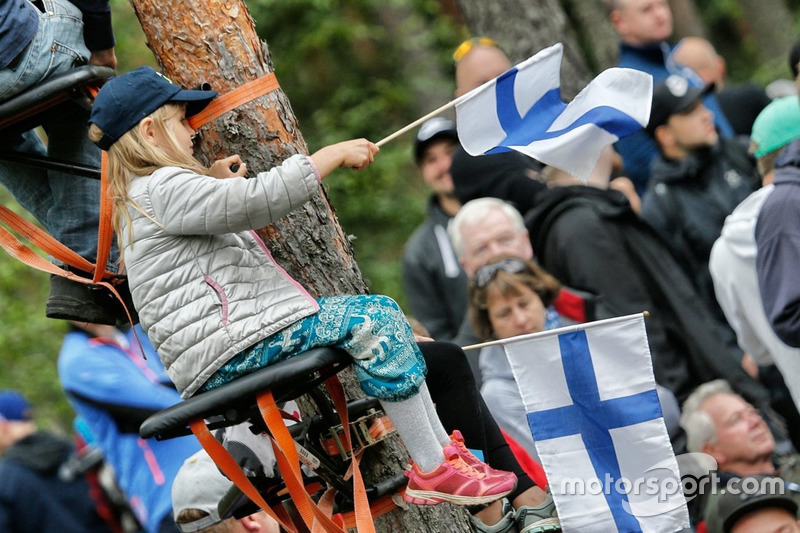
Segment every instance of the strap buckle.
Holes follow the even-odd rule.
[[[349,424],[354,443],[355,453],[359,453],[366,448],[384,440],[397,431],[388,416],[379,409],[370,409],[367,413]],[[349,449],[344,441],[344,429],[342,423],[330,428],[329,432],[322,437],[322,445],[329,455],[339,454],[344,462],[352,457],[353,450]]]

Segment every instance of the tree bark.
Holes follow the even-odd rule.
[[[788,52],[796,37],[792,23],[793,17],[784,0],[739,0],[744,14],[743,23],[750,31],[756,43],[760,59],[764,62],[773,62],[785,65]]]
[[[519,63],[542,49],[561,41],[564,46],[564,54],[561,73],[562,96],[569,101],[592,78],[569,19],[557,0],[456,0],[470,30],[473,35],[490,37],[499,42],[503,50],[507,53],[513,64]]]
[[[145,33],[148,45],[167,76],[181,85],[189,88],[205,81],[222,94],[273,71],[273,67],[267,46],[256,34],[253,21],[243,0],[210,0],[202,2],[190,2],[179,0],[130,0]],[[323,188],[321,194],[281,221],[260,231],[275,259],[298,281],[316,296],[368,292],[352,253],[350,242],[337,221]],[[206,163],[237,152],[246,161],[251,172],[265,171],[295,153],[308,153],[287,96],[280,90],[276,90],[228,113],[200,129],[201,140],[196,153]],[[407,511],[397,510],[375,520],[378,531],[470,531],[465,511],[448,504],[428,507],[405,506]],[[361,467],[367,483],[398,473],[407,461],[407,454],[399,439],[394,438],[366,453]],[[352,372],[347,372],[344,381],[349,398],[363,395]]]
[[[577,33],[577,38],[589,67],[595,72],[599,72],[615,65],[617,58],[619,37],[609,19],[608,12],[602,0],[561,0],[561,4]]]
[[[701,18],[696,4],[694,0],[670,0],[669,2],[673,16],[674,36],[676,40],[686,36],[706,37],[706,31]]]

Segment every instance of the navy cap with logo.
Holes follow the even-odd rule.
[[[646,130],[652,137],[659,126],[666,124],[672,115],[688,111],[704,96],[712,91],[715,87],[713,83],[702,87],[693,87],[686,78],[676,75],[672,75],[656,85],[653,90],[653,98],[650,117]]]
[[[187,103],[186,116],[189,117],[198,113],[207,106],[212,99],[217,96],[217,92],[208,90],[188,90],[184,89],[150,67],[144,66],[112,78],[104,84],[93,102],[89,123],[95,123],[105,134],[96,144],[102,149],[107,150],[111,145],[145,118],[168,102]]]
[[[458,135],[455,123],[451,120],[440,117],[434,117],[423,123],[416,135],[414,145],[414,150],[415,160],[418,165],[421,161],[424,151],[431,141],[440,138],[448,138],[458,142]]]

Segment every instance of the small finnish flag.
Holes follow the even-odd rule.
[[[456,102],[457,128],[461,144],[470,155],[480,155],[513,149],[585,180],[591,172],[603,148],[644,127],[649,122],[653,83],[650,74],[627,68],[612,68],[604,71],[593,80],[568,104],[562,101],[560,91],[560,69],[564,46],[557,43],[461,97]]]

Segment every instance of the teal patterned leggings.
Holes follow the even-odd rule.
[[[328,346],[342,348],[353,357],[356,374],[365,393],[385,401],[400,401],[415,395],[424,380],[427,371],[424,359],[415,342],[410,326],[398,305],[389,297],[378,295],[357,295],[318,298],[320,309],[316,314],[300,320],[233,357],[214,374],[200,390],[205,391],[215,388],[273,363],[287,359],[315,347]]]

